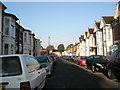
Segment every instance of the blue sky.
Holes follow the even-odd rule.
[[[116,6],[116,2],[4,2],[4,3],[7,7],[7,8],[6,12],[11,13],[15,15],[20,19],[21,23],[21,24],[24,28],[32,30],[36,35],[36,37],[40,38],[42,41],[42,46],[45,47],[48,45],[48,39],[49,35],[51,38],[50,42],[55,48],[60,44],[64,44],[65,46],[65,47],[72,43],[78,42],[78,39],[80,35],[84,34],[88,27],[90,28],[94,27],[94,20],[99,21],[101,20],[101,16],[113,16],[115,12]]]

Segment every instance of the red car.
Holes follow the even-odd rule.
[[[76,63],[80,65],[86,65],[86,62],[87,56],[81,56],[77,58]]]

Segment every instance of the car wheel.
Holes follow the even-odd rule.
[[[111,69],[108,69],[108,78],[110,79],[114,79],[115,77]]]
[[[88,65],[86,63],[85,68],[88,69]]]
[[[92,65],[92,72],[94,73],[96,70],[94,65]]]

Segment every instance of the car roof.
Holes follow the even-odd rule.
[[[82,57],[89,57],[87,56],[79,56]]]
[[[40,56],[34,56],[37,57],[48,57],[50,55],[42,55]]]
[[[23,56],[31,56],[33,55],[23,54],[12,54],[10,55],[0,55],[0,57],[4,57],[15,56],[20,56],[18,57]]]

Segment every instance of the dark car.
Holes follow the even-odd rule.
[[[71,61],[72,61],[72,56],[66,56],[66,60]]]
[[[75,63],[76,63],[77,58],[81,56],[74,56],[73,60],[71,61]]]
[[[105,56],[99,55],[92,55],[88,57],[86,61],[86,68],[89,68],[93,71],[91,72],[99,71],[97,70],[102,71],[103,71],[107,69],[107,60]]]
[[[108,60],[108,77],[111,79],[117,78],[120,79],[120,50],[119,50],[115,52],[114,52],[110,58]]]
[[[57,60],[55,55],[49,55],[50,59],[51,57],[53,68],[56,64],[56,60]]]

